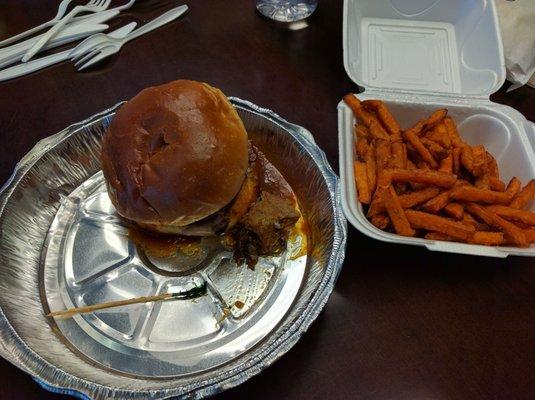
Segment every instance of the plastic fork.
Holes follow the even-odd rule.
[[[70,50],[67,50],[57,53],[37,59],[31,60],[30,62],[18,64],[17,65],[0,71],[0,81],[4,81],[28,74],[68,59],[69,58]],[[132,22],[118,29],[113,31],[108,34],[110,37],[121,38],[125,37],[128,34],[136,27],[137,23],[136,22]]]
[[[33,28],[6,39],[0,42],[0,47],[4,46],[17,41],[32,34],[41,30],[47,27],[51,26],[60,21],[63,16],[64,16],[68,6],[72,0],[62,0],[58,8],[56,16],[51,20],[44,23]]]
[[[110,25],[104,24],[87,23],[80,26],[72,27],[68,27],[63,30],[46,45],[43,49],[46,50],[54,48],[64,44],[86,38],[94,34],[102,32],[108,29]],[[21,46],[16,47],[12,46],[6,48],[6,53],[0,53],[0,74],[3,68],[15,63],[19,62],[26,51],[35,41],[29,42],[29,45],[24,41]],[[27,63],[22,63],[23,65]]]
[[[22,62],[26,62],[34,56],[50,39],[60,31],[62,27],[66,25],[73,17],[82,12],[93,12],[93,13],[106,10],[109,6],[112,0],[91,0],[84,6],[77,6],[61,19],[41,37],[41,39],[34,44],[26,53],[22,59]]]
[[[109,56],[118,52],[125,43],[153,30],[174,20],[187,11],[188,9],[187,5],[183,5],[167,12],[137,29],[122,39],[113,38],[105,34],[96,34],[79,44],[71,53],[71,60],[75,62],[75,66],[78,71],[85,69]]]
[[[111,8],[108,10],[102,12],[110,12],[115,11],[120,12],[124,10],[130,9],[134,4],[136,0],[129,0],[128,2],[120,6],[115,7]],[[77,22],[84,22],[86,19],[91,18],[91,15],[84,15],[82,16],[76,17],[72,19],[72,23]],[[100,13],[96,13],[94,14],[98,14]]]

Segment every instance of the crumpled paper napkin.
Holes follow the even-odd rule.
[[[496,2],[500,25],[504,51],[507,79],[514,84],[507,90],[510,91],[522,86],[528,82],[535,87],[535,0],[497,0]]]

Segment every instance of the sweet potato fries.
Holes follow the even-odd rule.
[[[378,228],[405,236],[421,237],[431,240],[456,241],[473,244],[494,246],[507,245],[526,247],[535,242],[535,213],[529,210],[535,196],[535,178],[522,187],[519,178],[513,177],[507,185],[500,179],[498,165],[495,159],[482,145],[472,146],[463,141],[458,132],[454,120],[448,116],[446,109],[438,109],[427,118],[404,130],[381,100],[361,101],[351,93],[344,97],[345,103],[352,109],[357,121],[355,128],[355,154],[354,169],[358,199],[365,207],[368,219]]]

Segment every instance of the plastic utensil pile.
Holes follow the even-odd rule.
[[[133,31],[138,23],[132,22],[107,34],[101,33],[110,27],[106,22],[116,17],[122,11],[134,6],[135,0],[131,0],[120,6],[107,9],[112,1],[104,0],[91,0],[83,7],[78,6],[66,13],[70,0],[63,0],[59,5],[56,16],[51,20],[31,29],[4,40],[0,42],[0,69],[0,82],[25,75],[49,66],[70,59],[77,62],[78,71],[88,67],[119,51],[124,44],[129,41],[173,21],[188,10],[187,6],[183,5],[172,9],[153,20]],[[75,42],[84,39],[78,46],[40,58],[30,60],[35,54],[69,43]],[[25,40],[21,40],[47,27],[51,27],[48,31],[42,34]],[[84,12],[83,16],[75,16]],[[12,43],[16,43],[9,46],[5,46]]]

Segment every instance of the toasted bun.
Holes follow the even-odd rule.
[[[101,160],[110,198],[120,215],[150,229],[168,232],[200,220],[216,212],[228,204],[240,190],[248,165],[248,146],[247,133],[236,111],[222,92],[204,83],[184,80],[180,80],[159,86],[145,89],[119,109],[103,139]]]

